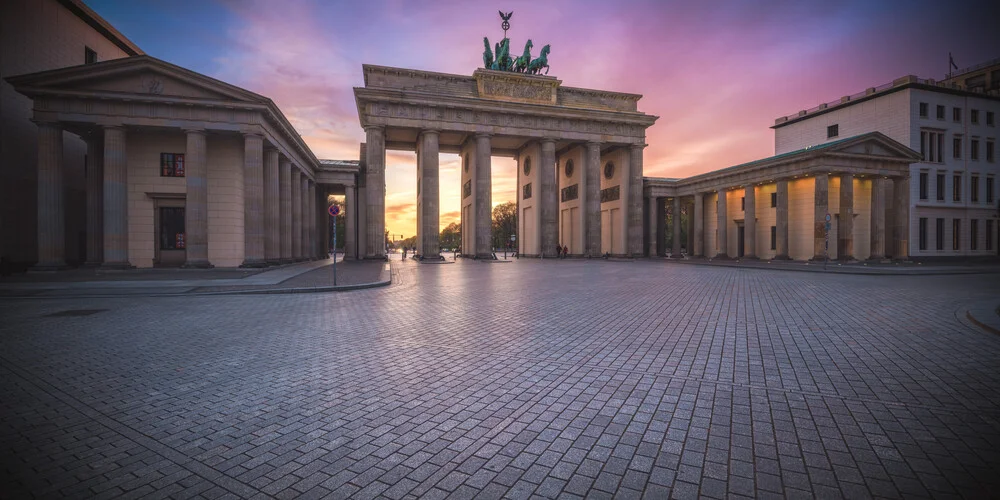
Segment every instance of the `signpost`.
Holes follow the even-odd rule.
[[[337,287],[337,275],[336,271],[337,253],[337,217],[341,212],[340,206],[335,204],[328,207],[328,212],[333,219],[333,270],[333,285]]]

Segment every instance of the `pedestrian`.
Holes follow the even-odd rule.
[[[564,258],[568,258],[568,246],[563,245],[563,254]]]
[[[407,247],[404,246],[403,249],[402,256],[402,260],[405,261],[407,257]]]

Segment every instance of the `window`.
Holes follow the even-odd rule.
[[[979,156],[979,139],[972,139],[970,142],[970,159],[978,162]]]
[[[90,48],[85,46],[85,64],[92,64],[97,62],[97,52]]]
[[[978,250],[978,219],[970,219],[970,250]]]
[[[743,197],[741,197],[741,211],[745,211],[745,196]]]
[[[529,157],[525,159],[523,166],[523,172],[525,176],[526,176],[530,175],[531,169],[531,158]]]
[[[919,218],[919,250],[927,250],[927,226],[928,218]]]
[[[990,204],[994,203],[994,177],[989,175],[986,179],[986,202]]]
[[[184,154],[161,153],[161,169],[160,173],[161,177],[184,177]]]
[[[961,219],[953,219],[953,250],[960,250],[960,239]]]
[[[957,159],[961,159],[962,145],[962,136],[956,134],[953,139],[953,158]]]
[[[973,203],[979,203],[979,197],[978,193],[979,189],[979,177],[976,175],[972,175],[970,178],[970,201]]]
[[[962,182],[962,177],[961,173],[953,176],[953,202],[961,202]]]
[[[771,226],[770,229],[770,249],[772,250],[776,250],[776,226]]]
[[[777,206],[777,194],[775,191],[774,193],[770,193],[770,204],[771,208],[776,208]]]
[[[936,218],[936,250],[943,250],[944,246],[944,222],[945,222],[943,218]]]
[[[970,109],[970,120],[972,124],[979,124],[979,110],[974,109]]]
[[[986,125],[989,126],[993,126],[995,125],[994,120],[994,112],[990,111],[986,111]]]
[[[928,116],[928,103],[921,102],[920,104],[919,102],[919,116],[922,118],[927,118]]]
[[[928,172],[920,172],[919,183],[919,195],[921,200],[928,200]]]
[[[943,146],[944,134],[940,132],[924,130],[921,133],[921,143],[920,141],[921,154],[925,162],[943,162]]]
[[[607,179],[612,179],[615,173],[615,165],[611,162],[606,163],[606,164],[604,168],[604,177]]]
[[[567,178],[572,177],[572,176],[574,172],[574,163],[572,159],[571,159],[566,162],[566,163],[564,167],[564,171],[565,175]]]
[[[936,118],[940,120],[946,119],[945,118],[945,106],[941,105],[937,105],[936,108]]]
[[[160,207],[159,210],[160,233],[159,237],[160,243],[160,250],[180,250],[185,249],[185,209],[178,207]]]
[[[839,124],[835,124],[827,127],[827,138],[831,138],[836,137],[839,135]]]
[[[995,149],[994,145],[994,141],[990,140],[986,140],[986,162],[995,162],[994,148]]]
[[[945,201],[945,175],[942,173],[938,173],[936,176],[937,185],[936,186],[936,197],[937,201]]]
[[[993,250],[994,235],[994,220],[987,219],[986,222],[986,239],[985,250]]]
[[[955,107],[957,108],[953,108],[953,121],[957,122],[961,122],[962,116],[962,108],[961,108]]]

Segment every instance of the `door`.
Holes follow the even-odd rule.
[[[603,210],[601,213],[601,251],[603,255],[611,252],[612,244],[612,219],[610,210]]]
[[[622,210],[617,208],[610,210],[610,218],[611,233],[610,252],[613,256],[617,253],[624,253],[625,247],[623,233],[624,226],[621,217]]]
[[[536,228],[532,207],[527,207],[523,209],[522,226],[523,230],[519,237],[519,253],[529,255],[533,255],[538,253],[536,246],[536,240],[537,236],[535,228]]]
[[[186,260],[185,210],[184,206],[162,206],[163,202],[157,209],[156,228],[157,241],[155,246],[157,250],[156,263],[162,266],[179,266],[184,264]]]
[[[741,258],[744,256],[745,246],[744,248],[745,237],[745,225],[739,224],[737,230],[737,256]]]
[[[561,211],[560,224],[560,241],[557,243],[561,246],[566,246],[572,248],[572,228],[571,209],[564,209]]]

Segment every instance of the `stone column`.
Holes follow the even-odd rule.
[[[264,193],[263,197],[264,217],[264,255],[266,262],[270,265],[277,264],[281,259],[280,244],[280,205],[279,152],[272,148],[265,151],[264,162]]]
[[[664,197],[658,197],[656,200],[656,224],[657,228],[656,255],[660,257],[665,257],[667,253],[666,244],[666,203],[667,199]]]
[[[628,199],[627,204],[628,213],[627,226],[627,253],[633,256],[642,255],[642,204],[643,150],[645,144],[640,145],[632,145],[630,151],[629,171],[630,175]]]
[[[300,231],[299,235],[301,252],[300,257],[304,260],[308,260],[312,258],[312,254],[309,241],[310,214],[309,205],[309,192],[308,185],[310,181],[303,169],[300,176],[300,183],[298,187],[300,194],[300,225],[299,223]]]
[[[745,187],[744,196],[744,258],[752,259],[756,259],[756,223],[755,200],[755,186],[751,184]]]
[[[556,183],[554,139],[544,137],[541,141],[541,149],[539,165],[539,176],[541,187],[541,252],[544,257],[557,257],[558,233],[558,191]]]
[[[320,259],[325,259],[329,258],[331,250],[331,240],[330,227],[332,222],[328,210],[329,206],[328,202],[330,191],[330,185],[317,185],[317,220],[318,242],[319,248],[318,250]],[[344,217],[343,211],[339,217]]]
[[[869,259],[874,260],[880,260],[886,258],[886,205],[885,192],[888,182],[887,178],[876,176],[872,182],[871,215],[871,220],[870,227],[871,231],[870,242],[870,252]]]
[[[87,139],[87,171],[86,175],[87,217],[87,259],[85,265],[89,267],[96,267],[100,265],[103,259],[103,137],[99,134],[94,134]]]
[[[896,260],[907,260],[909,257],[909,200],[910,192],[909,177],[905,176],[893,179],[894,187],[894,209],[895,215],[894,226],[894,232],[895,246],[893,255]]]
[[[244,166],[243,170],[244,180],[244,260],[240,267],[265,267],[264,252],[263,203],[263,137],[256,133],[244,133]]]
[[[32,269],[40,271],[52,271],[66,268],[65,255],[65,202],[63,136],[62,124],[50,122],[36,122],[38,130],[38,142],[37,173],[38,177],[37,214],[38,261]]]
[[[688,218],[686,236],[686,249],[688,257],[694,256],[694,230],[693,203],[689,203]]]
[[[600,190],[601,169],[600,162],[600,142],[587,142],[584,152],[584,170],[582,176],[585,180],[584,217],[585,252],[588,257],[597,257],[601,255],[601,213]],[[655,254],[655,239],[651,239],[651,246],[651,256]],[[651,215],[655,213],[655,209],[650,211]],[[655,198],[651,198],[655,205]],[[651,221],[651,225],[656,223]]]
[[[474,207],[475,241],[475,257],[479,259],[492,259],[492,197],[491,192],[492,180],[491,167],[492,145],[490,134],[476,134],[475,139],[475,170],[474,187],[476,195],[476,202]]]
[[[657,254],[658,228],[657,219],[657,198],[653,196],[646,197],[647,202],[648,232],[648,256],[654,258]]]
[[[303,256],[302,240],[301,236],[302,232],[302,200],[301,181],[303,176],[297,166],[291,168],[290,182],[291,224],[291,231],[290,235],[292,254],[292,260],[297,261],[302,260]]]
[[[815,179],[814,212],[814,255],[812,260],[824,260],[827,255],[825,235],[825,226],[826,222],[825,217],[828,212],[829,188],[829,178],[828,174],[823,173],[816,175]]]
[[[101,268],[112,269],[129,269],[133,267],[128,260],[128,193],[127,176],[126,133],[124,128],[119,126],[109,126],[104,129],[104,258]]]
[[[420,194],[421,202],[421,228],[420,255],[426,259],[440,259],[440,228],[439,163],[439,132],[435,130],[427,130],[422,132],[419,139],[421,146],[419,151],[421,164]],[[483,169],[477,158],[477,176],[485,170],[487,191],[490,185],[489,173],[490,169],[488,165]],[[479,178],[477,177],[477,199],[481,196]],[[489,192],[485,197],[489,203]],[[490,139],[487,135],[486,140],[488,145]]]
[[[681,231],[680,216],[681,208],[680,197],[675,195],[672,201],[672,208],[671,227],[672,235],[671,258],[676,259],[681,258]]]
[[[704,250],[704,195],[700,193],[694,194],[694,208],[693,212],[694,232],[693,254],[697,257],[703,257],[705,253]]]
[[[282,157],[279,162],[279,220],[280,224],[279,237],[279,241],[280,261],[284,263],[293,261],[292,238],[292,211],[291,174],[292,170],[290,161],[286,158]]]
[[[841,174],[840,191],[840,206],[838,230],[838,260],[850,260],[854,258],[853,239],[853,227],[854,203],[853,174]]]
[[[728,243],[727,238],[728,234],[727,197],[727,191],[723,189],[718,190],[717,211],[717,240],[718,252],[715,258],[728,258]]]
[[[306,255],[307,258],[312,259],[318,258],[318,232],[317,228],[318,218],[318,213],[316,209],[317,203],[317,198],[316,185],[314,181],[308,179],[307,184],[307,201],[306,206],[307,214],[305,218],[307,229],[306,241],[308,245]]]
[[[365,128],[366,134],[366,161],[367,165],[366,182],[366,201],[367,205],[366,216],[367,225],[366,232],[366,258],[384,259],[386,255],[385,242],[385,151],[384,128],[380,126],[369,126]]]
[[[193,268],[212,268],[208,258],[208,217],[207,142],[205,130],[201,129],[186,129],[185,170],[186,193],[185,210],[185,249],[186,259],[184,267]]]
[[[777,191],[776,196],[777,200],[776,215],[776,255],[773,259],[780,260],[790,260],[789,251],[788,229],[789,224],[788,201],[788,180],[779,180],[777,183]]]
[[[353,185],[346,185],[345,188],[345,220],[345,234],[343,242],[338,242],[344,245],[345,252],[344,259],[357,259],[355,239],[356,201],[355,191],[356,187]]]

